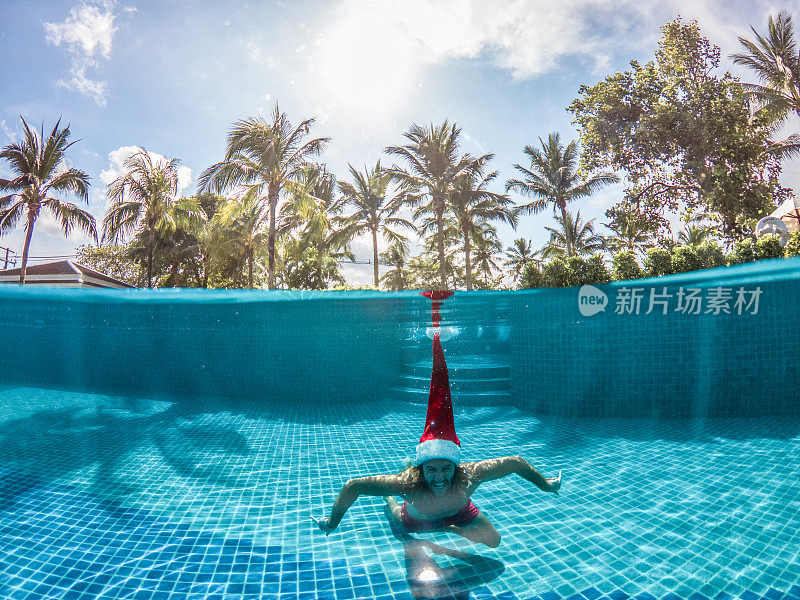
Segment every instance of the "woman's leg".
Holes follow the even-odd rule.
[[[480,513],[472,522],[464,526],[460,526],[451,525],[445,530],[453,532],[466,538],[473,542],[484,544],[494,549],[499,546],[501,537],[499,533],[484,514]]]

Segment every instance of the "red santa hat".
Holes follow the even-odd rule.
[[[452,404],[447,367],[438,333],[433,338],[433,364],[425,429],[416,448],[416,459],[414,463],[418,466],[427,460],[438,459],[445,459],[459,464],[460,442],[455,430]]]

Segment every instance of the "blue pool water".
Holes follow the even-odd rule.
[[[443,533],[409,536],[391,528],[380,498],[360,498],[329,538],[318,531],[311,517],[326,515],[341,485],[352,476],[399,471],[422,433],[430,375],[429,302],[417,294],[74,290],[0,286],[0,600],[201,600],[243,600],[472,598],[478,600],[800,600],[800,318],[800,258],[597,287],[486,293],[456,293],[442,310],[445,351],[464,460],[521,454],[547,475],[565,474],[561,495],[544,494],[516,475],[482,485],[473,498],[503,536],[495,550]]]
[[[522,479],[512,477],[484,484],[473,498],[504,538],[494,551],[446,533],[418,535],[415,540],[401,540],[389,525],[380,498],[360,498],[329,538],[317,531],[309,515],[327,513],[339,487],[350,477],[397,470],[416,441],[426,407],[387,398],[354,406],[296,403],[257,407],[209,400],[186,403],[27,388],[5,388],[0,395],[0,597],[7,600],[112,598],[149,599],[413,598],[427,590],[409,581],[426,561],[436,561],[450,589],[476,599],[641,598],[728,598],[784,600],[800,597],[800,476],[800,418],[722,418],[691,422],[673,420],[542,417],[508,406],[456,408],[455,417],[466,461],[519,452],[548,475],[563,469],[565,482],[560,496],[544,495]]]

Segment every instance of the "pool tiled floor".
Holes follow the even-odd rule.
[[[408,537],[390,527],[381,498],[359,498],[336,531],[326,538],[310,519],[328,512],[340,486],[350,477],[399,469],[412,450],[422,429],[425,406],[380,400],[351,406],[293,403],[261,405],[121,398],[19,387],[0,391],[0,597],[4,600],[153,599],[403,599],[438,597],[517,600],[655,600],[800,600],[800,419],[718,419],[701,422],[541,418],[510,407],[456,408],[456,423],[466,461],[520,453],[547,475],[563,470],[565,483],[560,496],[545,494],[514,476],[483,485],[472,498],[503,535],[501,546],[493,551],[445,533]],[[417,580],[424,569],[438,574],[439,583]]]

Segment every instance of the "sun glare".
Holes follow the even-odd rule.
[[[360,15],[352,14],[333,23],[328,29],[321,44],[321,56],[318,63],[320,79],[332,97],[353,108],[379,112],[390,112],[406,101],[417,77],[420,66],[415,58],[413,43],[396,26]]]

